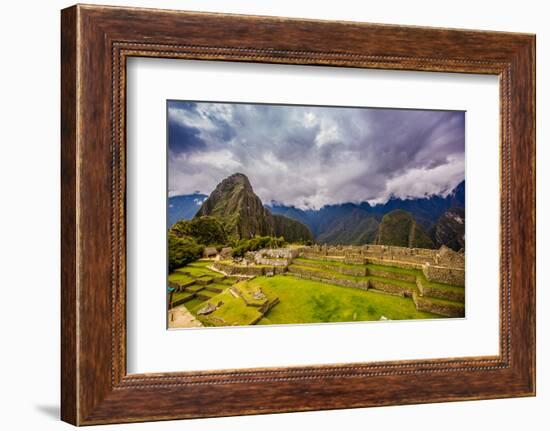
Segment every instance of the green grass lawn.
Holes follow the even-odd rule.
[[[464,292],[464,287],[450,285],[431,281],[428,281],[424,275],[420,274],[421,281],[424,286],[430,287],[438,289],[449,290],[457,292]]]
[[[209,266],[213,263],[210,261],[196,261],[176,270],[176,275],[178,271],[181,271],[187,273],[191,276],[196,278],[204,276],[220,277],[220,274],[207,268]]]
[[[185,303],[186,308],[190,311],[206,326],[227,326],[259,324],[263,325],[277,324],[316,323],[364,321],[380,320],[382,316],[392,320],[401,320],[439,318],[442,316],[427,312],[418,311],[412,299],[373,291],[331,284],[330,279],[347,280],[357,282],[377,281],[399,287],[409,292],[419,292],[415,282],[393,278],[403,274],[418,277],[426,287],[432,287],[432,293],[439,298],[423,297],[425,301],[429,301],[433,304],[448,305],[453,304],[444,298],[457,298],[464,288],[429,282],[419,270],[371,264],[364,265],[305,258],[297,258],[291,266],[319,278],[327,278],[324,282],[310,280],[289,274],[269,277],[260,276],[247,281],[229,277],[225,278],[218,273],[207,268],[213,262],[200,260],[178,269],[169,275],[169,280],[182,283],[196,281],[191,285],[186,287],[186,292],[175,292],[174,300],[183,299],[193,291],[211,298],[207,300],[196,297]],[[345,274],[338,271],[339,268],[355,269],[362,268],[385,271],[377,275],[371,274],[365,276]],[[210,314],[198,316],[196,312],[208,302],[217,305],[217,309]],[[223,290],[220,293],[206,290],[208,286]],[[384,290],[389,287],[381,285],[373,285],[378,289]],[[262,314],[269,306],[273,307],[262,318]],[[213,282],[207,285],[202,284],[209,278]],[[232,286],[240,293],[230,292]],[[437,296],[433,291],[438,290]],[[256,295],[261,291],[262,295]]]
[[[224,305],[213,312],[205,316],[196,316],[206,326],[222,326],[249,325],[254,323],[261,315],[257,308],[246,305],[242,298],[234,296],[227,290],[209,299],[211,303],[216,304],[222,301]]]
[[[368,276],[368,278],[382,282],[387,283],[405,288],[411,291],[412,292],[418,292],[418,289],[415,283],[402,280],[385,278],[385,277],[372,276]]]
[[[325,322],[343,322],[379,320],[381,316],[394,320],[436,318],[441,317],[434,314],[417,311],[411,299],[365,291],[358,289],[332,285],[324,283],[280,275],[272,277],[259,277],[253,280],[254,284],[260,287],[266,295],[279,297],[280,303],[273,307],[258,324],[320,323]]]
[[[207,289],[204,289],[197,293],[199,295],[206,296],[210,298],[211,298],[219,294],[219,293],[206,290]]]
[[[205,286],[194,284],[193,285],[186,287],[186,291],[191,292],[197,292],[203,290]]]
[[[175,302],[186,298],[193,295],[191,294],[193,293],[185,292],[176,292],[172,294],[172,301]]]
[[[221,289],[222,291],[230,286],[236,282],[234,281],[233,280],[231,284],[227,284],[217,283],[215,282],[205,286],[206,289],[210,288]]]
[[[190,311],[195,311],[195,309],[202,305],[205,301],[204,301],[196,297],[184,303],[185,307]]]
[[[177,272],[174,272],[170,274],[169,273],[168,280],[172,282],[176,282],[184,284],[188,282],[190,282],[194,280],[193,278],[186,274]]]
[[[376,264],[367,264],[367,269],[382,270],[380,271],[392,272],[416,276],[417,276],[423,273],[420,270],[401,268],[393,266],[389,266]]]

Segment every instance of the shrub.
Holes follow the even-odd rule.
[[[251,251],[256,251],[265,248],[277,248],[283,246],[285,243],[284,238],[280,237],[279,238],[273,237],[266,236],[262,237],[256,237],[249,239],[244,239],[237,242],[233,249],[233,257],[243,257],[246,252]]]
[[[200,258],[204,250],[204,246],[199,244],[191,237],[179,237],[170,231],[169,230],[168,237],[169,272],[170,272],[179,267],[183,266]]]
[[[171,231],[174,235],[181,238],[186,237],[193,237],[198,244],[209,245],[217,245],[224,244],[228,241],[223,225],[216,217],[208,216],[204,216],[189,220],[180,220],[172,226]]]

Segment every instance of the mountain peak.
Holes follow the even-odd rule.
[[[235,173],[224,179],[218,184],[213,192],[203,203],[195,217],[208,216],[214,216],[219,218],[223,221],[228,233],[237,239],[246,238],[251,238],[257,235],[284,236],[288,241],[311,240],[312,236],[308,228],[300,223],[282,216],[273,216],[269,210],[264,207],[260,199],[255,193],[246,175],[239,173]]]
[[[223,180],[220,184],[227,183],[239,183],[246,184],[250,185],[250,182],[248,178],[245,174],[239,173],[234,173]]]

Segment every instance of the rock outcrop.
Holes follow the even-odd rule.
[[[434,237],[437,248],[444,245],[456,251],[464,249],[465,245],[465,212],[463,208],[451,208],[444,213],[439,219],[435,227]]]
[[[239,172],[228,177],[218,184],[216,188],[204,202],[198,212],[196,213],[195,218],[203,216],[213,216],[222,220],[225,226],[227,233],[239,239],[244,238],[251,238],[257,235],[262,236],[268,236],[273,235],[273,226],[271,213],[264,207],[259,197],[255,194],[247,177]]]
[[[296,242],[311,241],[313,237],[308,227],[298,221],[279,215],[274,216],[268,209],[264,207],[260,199],[254,192],[251,184],[244,174],[236,173],[223,180],[204,202],[195,216],[195,219],[206,216],[212,216],[221,220],[225,227],[226,233],[236,239],[246,239],[258,236],[283,236],[287,242]]]

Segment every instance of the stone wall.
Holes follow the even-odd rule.
[[[464,269],[456,268],[451,268],[433,265],[429,264],[422,265],[422,271],[427,280],[440,283],[449,284],[457,286],[465,286],[465,273]]]
[[[175,289],[177,291],[181,291],[185,290],[186,287],[191,285],[194,284],[195,280],[191,280],[186,282],[176,281],[168,281],[168,287]]]
[[[422,264],[428,262],[435,262],[437,251],[438,250],[412,248],[392,246],[376,245],[365,245],[361,247],[361,254],[367,258],[404,262],[418,264]]]
[[[215,262],[212,264],[212,268],[223,273],[227,275],[243,276],[248,277],[259,276],[264,275],[265,271],[265,267],[251,266],[246,266],[236,265],[220,262]]]
[[[368,290],[369,286],[369,280],[360,281],[362,280],[352,280],[333,277],[330,274],[313,270],[306,270],[293,266],[289,266],[289,272],[295,276],[315,281],[318,281],[338,285],[348,287],[358,288],[364,290]]]
[[[282,258],[272,258],[259,256],[254,258],[254,263],[258,265],[262,265],[279,266],[283,267],[287,266],[292,262],[290,259]]]
[[[366,276],[368,272],[366,266],[354,268],[355,267],[335,266],[335,265],[319,263],[319,260],[314,263],[310,263],[301,261],[300,260],[299,265],[313,268],[317,268],[335,271],[342,274],[356,276]]]
[[[366,258],[366,264],[371,264],[389,266],[395,267],[403,269],[414,269],[421,270],[423,264],[419,263],[400,261],[395,261],[390,259],[370,258]]]
[[[264,257],[278,259],[293,259],[297,257],[301,253],[304,247],[296,248],[286,247],[288,248],[268,249],[263,249],[258,252]]]
[[[417,277],[413,274],[404,273],[393,271],[389,271],[379,268],[370,268],[367,273],[370,275],[404,281],[415,283]]]
[[[464,253],[459,253],[454,251],[446,246],[442,246],[438,251],[434,264],[441,266],[456,268],[465,268],[465,257]]]
[[[326,256],[341,257],[359,263],[366,258],[407,262],[419,264],[431,263],[442,266],[459,267],[464,267],[464,254],[451,250],[443,245],[439,250],[433,249],[427,249],[368,244],[360,246],[338,246],[316,245],[309,247],[304,247],[303,253],[318,257]]]
[[[181,305],[189,301],[195,297],[196,295],[196,293],[189,293],[189,295],[185,297],[175,301],[170,304],[170,308],[173,308],[179,305]]]
[[[453,303],[444,301],[432,300],[429,298],[422,297],[415,293],[413,296],[413,300],[417,309],[417,310],[436,314],[447,317],[464,317],[465,313],[464,306],[457,303]]]
[[[247,252],[244,257],[243,262],[251,264],[274,266],[280,266],[285,267],[291,264],[293,259],[297,257],[301,252],[303,248],[294,248],[286,247],[288,248],[268,249],[263,249],[256,251]]]
[[[454,251],[444,246],[438,250],[379,245],[369,245],[358,246],[337,246],[317,245],[304,248],[301,256],[317,259],[340,261],[345,263],[374,264],[392,266],[407,269],[421,269],[428,280],[435,282],[460,286],[464,286],[465,258],[464,253]]]
[[[433,287],[424,281],[423,281],[422,277],[417,277],[416,283],[419,290],[421,296],[426,296],[454,301],[464,303],[465,299],[465,293],[464,289],[445,288],[441,288]]]
[[[394,284],[384,281],[374,279],[370,279],[370,288],[374,289],[394,295],[406,297],[411,297],[413,292],[411,288],[408,288],[404,286]]]
[[[301,257],[309,258],[324,261],[322,260],[327,261],[343,263],[344,261],[344,256],[330,256],[314,253],[316,252],[307,251],[303,251],[300,256]]]

